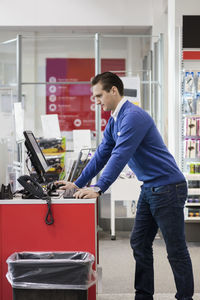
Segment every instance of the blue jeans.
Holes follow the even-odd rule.
[[[159,227],[165,241],[169,262],[173,272],[177,291],[175,298],[179,300],[191,300],[194,292],[194,287],[192,266],[190,256],[186,244],[184,230],[184,215],[183,211],[184,205],[187,195],[187,185],[185,181],[180,183],[150,188],[142,186],[137,208],[137,212],[135,222],[130,241],[136,263],[135,280],[135,289],[136,291],[135,300],[152,300],[154,292],[154,281],[153,258],[153,254],[152,245]]]

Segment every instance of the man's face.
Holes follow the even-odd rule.
[[[93,96],[95,99],[97,104],[102,106],[100,107],[102,107],[104,111],[114,111],[117,105],[116,98],[117,89],[114,85],[109,92],[106,91],[102,89],[102,85],[101,83],[97,83],[97,84],[93,86]]]

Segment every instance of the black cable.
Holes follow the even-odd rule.
[[[47,213],[45,219],[45,223],[48,225],[52,225],[54,222],[54,220],[51,208],[51,198],[48,196],[46,196],[41,199],[46,200],[47,206],[48,208]]]
[[[28,165],[28,161],[30,158],[29,154],[27,152],[27,157],[25,161],[26,167],[29,173],[29,176],[31,174],[31,170],[30,170]]]

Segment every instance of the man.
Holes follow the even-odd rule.
[[[175,298],[181,300],[191,300],[193,295],[193,275],[191,262],[185,241],[184,230],[184,216],[183,211],[184,205],[187,195],[187,187],[185,179],[165,145],[152,119],[145,111],[126,100],[123,96],[123,84],[120,78],[116,75],[110,72],[105,72],[94,77],[92,81],[93,91],[93,95],[96,99],[97,104],[102,106],[104,111],[111,111],[111,116],[105,129],[103,139],[93,157],[80,176],[74,183],[65,183],[64,190],[75,186],[80,188],[75,194],[76,198],[93,198],[99,196],[100,192],[105,192],[108,188],[116,179],[126,164],[133,170],[139,180],[143,182],[137,208],[135,223],[130,240],[136,262],[135,281],[135,300],[152,300],[154,292],[154,282],[153,263],[152,244],[159,227],[165,241],[169,260],[174,276],[177,292]],[[82,188],[95,176],[100,172],[105,165],[104,170],[95,187],[91,188]]]

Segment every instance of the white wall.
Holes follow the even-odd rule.
[[[182,16],[185,15],[200,15],[200,1],[198,0],[189,0],[191,1],[183,0],[176,0],[176,26],[181,26],[182,24]]]
[[[168,144],[168,94],[167,90],[168,84],[168,23],[167,16],[168,18],[167,11],[168,1],[166,0],[153,0],[153,16],[152,35],[154,36],[159,35],[161,32],[163,35],[163,48],[164,46],[163,53],[163,92],[164,90],[163,99],[164,113],[162,121],[163,123],[162,125],[164,130],[163,131],[163,135],[165,143]]]
[[[153,0],[153,4],[152,11],[153,17],[152,21],[153,27],[153,32],[154,34],[158,34],[161,32],[166,32],[167,26],[166,28],[167,23],[167,19],[166,19],[168,11],[168,0]],[[176,22],[176,26],[178,26],[182,25],[182,16],[185,15],[200,15],[200,1],[198,0],[189,0],[191,1],[185,0],[175,0],[175,10],[176,16],[175,14]]]
[[[167,0],[153,0],[153,21],[152,34],[154,35],[158,35],[161,33],[165,33],[167,29]]]
[[[59,0],[55,1],[51,0],[36,0],[32,1],[22,0],[15,1],[11,0],[1,0],[0,9],[0,26],[58,26],[77,26],[81,25],[86,26],[107,26],[112,25],[116,26],[135,25],[152,25],[152,0],[103,0],[99,1],[95,0]]]

